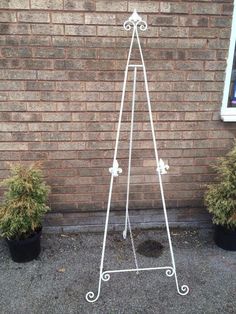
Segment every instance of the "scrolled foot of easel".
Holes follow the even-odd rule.
[[[188,294],[189,292],[189,287],[186,285],[179,286],[178,280],[175,268],[170,266],[170,268],[169,266],[167,270],[166,268],[166,276],[171,277],[174,275],[175,275],[176,284],[177,292],[181,295],[183,296]]]
[[[110,279],[110,275],[107,271],[103,271],[105,272],[102,272],[100,276],[99,281],[97,296],[95,298],[95,295],[93,291],[89,291],[86,295],[85,298],[87,302],[92,303],[97,301],[100,295],[101,287],[101,281],[108,281]]]
[[[189,287],[186,285],[181,285],[183,286],[178,287],[180,286],[177,286],[177,290],[179,294],[183,296],[188,294],[189,292]]]
[[[86,294],[85,299],[87,300],[85,301],[92,303],[97,301],[99,297],[99,293],[96,297],[95,299],[95,295],[94,292],[90,291]]]

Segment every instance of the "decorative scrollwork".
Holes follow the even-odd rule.
[[[189,287],[187,285],[183,285],[179,288],[178,289],[178,293],[181,295],[187,295],[189,292]]]
[[[174,275],[175,271],[173,267],[170,267],[170,268],[166,270],[166,276],[170,277]]]
[[[119,167],[118,161],[116,159],[113,163],[113,167],[109,168],[109,172],[115,177],[117,177],[121,172],[122,174],[122,169],[120,168]]]
[[[126,21],[125,21],[123,25],[124,29],[128,31],[131,30],[132,26],[135,27],[135,24],[132,22],[128,20]]]
[[[142,19],[137,12],[136,9],[135,9],[133,13],[129,18],[127,21],[125,21],[123,25],[124,29],[128,31],[131,30],[132,26],[134,28],[138,28],[138,26],[141,31],[145,31],[147,28],[147,23],[143,20]]]
[[[164,163],[164,162],[161,158],[159,161],[159,166],[156,170],[156,171],[161,173],[162,174],[166,174],[167,172],[168,169],[169,171],[169,165]]]
[[[106,272],[103,272],[101,276],[101,278],[103,281],[107,281],[110,280],[110,274]]]
[[[94,299],[95,295],[94,292],[91,291],[87,293],[85,297],[87,301],[91,303],[96,301],[98,297]]]

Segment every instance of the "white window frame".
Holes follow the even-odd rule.
[[[227,61],[226,71],[224,85],[223,97],[221,111],[221,119],[225,122],[236,122],[236,107],[232,108],[228,106],[228,100],[230,89],[231,78],[233,65],[234,56],[236,40],[236,0],[234,0],[234,6],[232,20],[232,24],[230,40],[228,56]]]

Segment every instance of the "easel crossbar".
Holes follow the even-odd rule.
[[[138,64],[139,65],[134,64],[130,64],[130,65],[127,66],[130,67],[135,67],[135,68],[139,67],[143,68],[145,66]]]
[[[104,276],[106,274],[116,273],[129,272],[137,272],[141,271],[156,270],[166,270],[170,272],[167,272],[172,274],[167,276],[172,276],[175,272],[174,268],[171,266],[161,266],[159,267],[155,267],[141,268],[127,269],[111,270],[104,271],[102,275]]]

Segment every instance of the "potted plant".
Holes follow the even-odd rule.
[[[44,215],[49,209],[46,202],[50,189],[44,181],[39,162],[28,167],[19,164],[10,167],[11,175],[2,181],[1,185],[7,188],[2,204],[0,206],[0,235],[7,241],[13,261],[18,262],[26,262],[37,258],[40,252],[40,240],[42,228],[42,220]]]
[[[205,194],[205,205],[207,206],[208,210],[213,216],[213,224],[215,224],[215,228],[214,239],[216,244],[220,247],[226,250],[236,251],[236,144],[233,149],[224,158],[220,158],[217,164],[213,167],[216,169],[218,182],[209,185]]]

